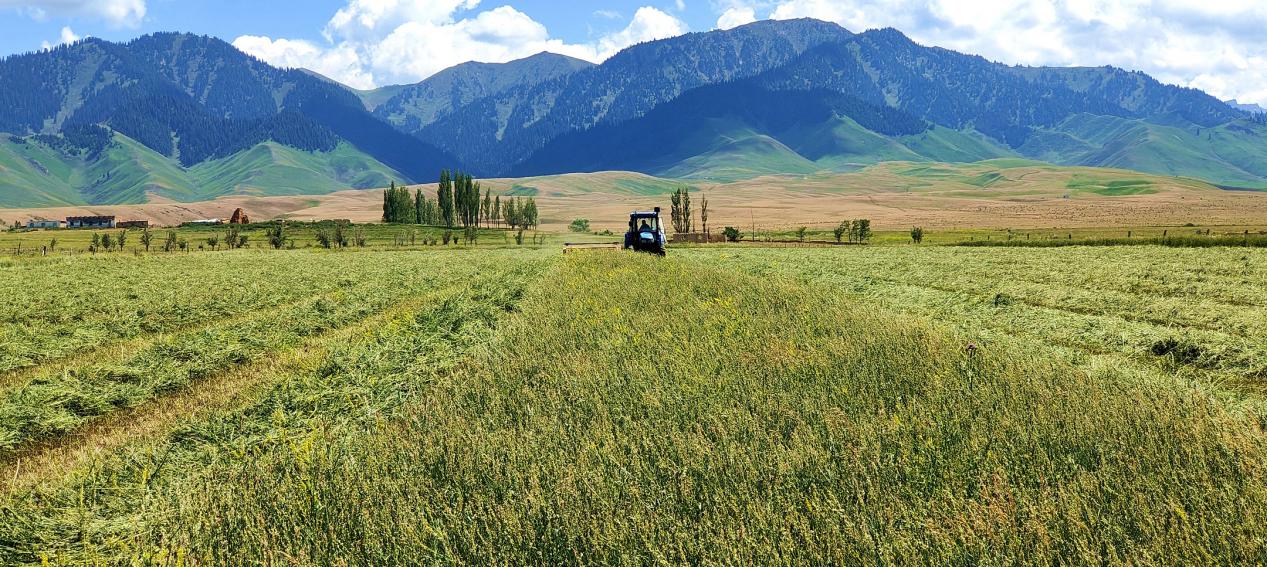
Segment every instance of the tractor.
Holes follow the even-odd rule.
[[[652,211],[648,212],[642,211],[636,211],[630,214],[629,227],[624,239],[624,249],[655,254],[662,256],[666,256],[666,237],[660,215],[661,208],[657,207]]]
[[[622,249],[655,254],[662,257],[666,255],[666,238],[664,228],[660,216],[661,208],[657,207],[652,211],[635,211],[630,214],[629,227],[624,237],[623,244],[619,242],[593,243],[564,243],[564,255],[577,251],[618,250]]]

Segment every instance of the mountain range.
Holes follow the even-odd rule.
[[[623,170],[681,179],[737,179],[759,175],[849,171],[882,161],[971,162],[1002,157],[1022,157],[1066,165],[1117,167],[1159,174],[1195,177],[1232,188],[1267,188],[1267,119],[1249,106],[1223,102],[1200,91],[1163,84],[1144,74],[1110,67],[1066,68],[1017,67],[917,43],[892,28],[853,33],[837,25],[815,20],[762,21],[730,30],[696,33],[632,46],[599,65],[547,52],[505,64],[465,63],[416,83],[358,92],[312,72],[274,68],[215,38],[173,33],[154,34],[121,44],[92,39],[0,61],[0,207],[200,200],[228,194],[309,194],[434,180],[441,168],[462,168],[484,177]]]

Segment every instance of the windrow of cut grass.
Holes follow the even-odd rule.
[[[275,451],[310,451],[336,439],[350,439],[399,419],[404,405],[488,343],[499,321],[515,310],[527,286],[537,279],[545,265],[542,254],[471,253],[430,254],[427,269],[435,274],[430,279],[392,280],[409,295],[385,319],[335,332],[317,342],[322,347],[317,359],[298,361],[247,394],[238,406],[168,424],[168,433],[121,446],[114,454],[70,471],[44,471],[40,482],[27,482],[12,493],[0,496],[0,563],[179,563],[184,553],[163,554],[163,532],[172,529],[172,504],[216,475]],[[376,261],[417,264],[416,254],[375,254]]]
[[[979,247],[1007,247],[1044,248],[1078,246],[1159,246],[1179,248],[1209,248],[1222,247],[1267,248],[1267,236],[1257,234],[1253,235],[1195,236],[1168,236],[1148,238],[1107,238],[1061,239],[1057,238],[1036,240],[1026,239],[991,240],[973,240],[956,242],[956,246]]]
[[[304,338],[349,325],[384,309],[420,290],[465,279],[474,275],[475,263],[452,264],[434,254],[396,257],[394,262],[380,262],[381,258],[350,254],[343,261],[344,272],[334,283],[341,288],[321,296],[225,323],[165,336],[121,360],[57,370],[48,374],[37,374],[24,383],[0,391],[0,459],[7,459],[15,450],[34,441],[67,433],[102,415],[138,405],[199,380],[212,379],[218,373],[298,345]],[[302,253],[288,256],[277,256],[275,264],[302,264],[315,254]]]
[[[1023,336],[1039,347],[1056,346],[1070,351],[1073,359],[1105,355],[1124,363],[1212,373],[1209,379],[1260,386],[1267,375],[1267,290],[1260,284],[1267,276],[1267,254],[1253,249],[1179,249],[1158,247],[1026,249],[1018,248],[884,248],[853,247],[844,249],[728,251],[682,250],[680,254],[713,266],[759,274],[780,274],[798,278],[824,290],[876,302],[910,315],[930,317],[958,327],[978,341]]]
[[[0,231],[0,267],[15,261],[60,258],[71,256],[114,256],[153,255],[184,256],[227,249],[228,225],[161,227],[150,229],[152,240],[150,251],[146,251],[140,239],[144,232],[137,229],[128,229],[124,248],[110,252],[102,251],[92,254],[89,249],[93,235],[117,237],[124,229],[53,229]],[[463,229],[433,226],[374,223],[346,225],[350,245],[355,246],[356,234],[363,238],[367,247],[378,249],[425,249],[435,247],[423,245],[428,241],[440,242],[447,231],[455,238],[463,237]],[[304,222],[291,220],[286,223],[286,247],[317,249],[321,246],[316,238],[318,230],[332,230],[336,221]],[[272,250],[266,231],[274,226],[270,221],[236,226],[239,236],[246,236],[248,248],[263,251]],[[487,245],[513,245],[514,234],[508,228],[480,228],[477,233],[478,242]],[[176,232],[178,240],[186,241],[187,249],[183,251],[163,252],[163,243],[170,232]],[[214,249],[207,241],[214,238],[219,241]],[[50,250],[46,249],[55,238],[56,246]]]
[[[354,283],[346,276],[347,260],[332,254],[312,254],[306,262],[266,261],[263,251],[242,253],[135,256],[122,254],[59,258],[40,262],[29,262],[0,269],[0,294],[7,298],[0,309],[0,372],[25,368],[133,339],[169,333],[268,308],[308,299]],[[390,276],[390,266],[367,262],[361,272],[371,280]]]
[[[428,379],[397,420],[375,421],[371,435],[309,437],[263,448],[241,462],[213,462],[198,479],[171,492],[173,510],[142,545],[162,547],[156,556],[215,564],[647,564],[651,563],[822,564],[1247,564],[1267,557],[1266,413],[1260,403],[1235,402],[1195,382],[1116,367],[1084,369],[1027,349],[1023,339],[971,346],[954,334],[814,285],[711,268],[697,257],[660,260],[630,255],[591,255],[565,259],[532,291],[489,349],[476,350],[471,365]]]

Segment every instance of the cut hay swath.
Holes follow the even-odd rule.
[[[618,251],[622,249],[623,244],[619,242],[608,242],[604,243],[564,243],[564,254],[568,254],[572,252],[581,251]]]

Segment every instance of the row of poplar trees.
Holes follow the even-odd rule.
[[[671,196],[671,220],[675,233],[695,233],[694,213],[692,209],[690,192],[688,187],[679,187]],[[708,234],[709,208],[707,197],[703,195],[700,202],[700,216],[703,226],[703,233]]]
[[[504,222],[512,228],[526,229],[538,225],[537,207],[534,199],[509,198],[503,203],[501,196],[494,196],[486,190],[481,198],[481,185],[467,174],[445,170],[441,172],[436,200],[431,200],[419,189],[411,195],[407,187],[396,185],[394,181],[384,195],[383,210],[383,220],[387,223],[412,224],[469,228],[490,226]]]

